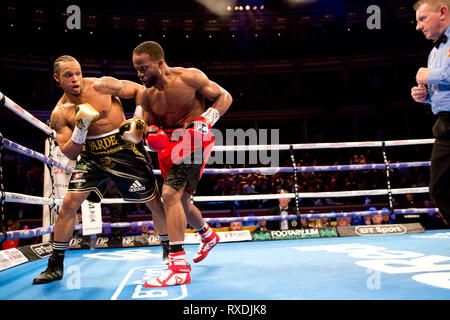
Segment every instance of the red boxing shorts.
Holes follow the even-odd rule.
[[[184,188],[191,194],[194,193],[210,155],[215,141],[214,135],[210,132],[201,139],[191,139],[191,143],[187,143],[187,140],[183,141],[186,137],[182,128],[174,129],[162,129],[166,132],[170,139],[168,146],[162,150],[158,152],[158,157],[161,173],[165,184],[172,187],[177,190]]]

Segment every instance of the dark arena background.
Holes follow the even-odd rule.
[[[425,66],[432,44],[416,28],[414,1],[379,0],[364,1],[328,0],[259,0],[79,1],[24,1],[2,0],[0,10],[1,49],[0,54],[0,91],[45,124],[49,121],[51,112],[63,93],[53,78],[53,60],[64,54],[73,56],[80,62],[84,77],[108,76],[140,83],[131,60],[133,49],[144,40],[157,41],[165,49],[165,60],[170,67],[198,68],[233,95],[233,104],[214,127],[224,133],[229,129],[278,130],[278,144],[299,144],[430,139],[435,118],[429,106],[414,102],[411,96],[417,70]],[[371,254],[396,250],[410,250],[433,256],[449,253],[447,224],[437,212],[433,214],[392,214],[390,224],[396,226],[420,225],[423,229],[410,241],[407,234],[352,238],[316,239],[299,233],[288,241],[224,243],[192,275],[192,284],[170,291],[161,300],[182,299],[203,301],[205,306],[214,305],[210,300],[221,300],[216,305],[225,310],[224,300],[254,300],[250,304],[263,301],[273,313],[257,319],[271,319],[281,306],[265,300],[449,300],[448,271],[444,277],[447,287],[438,285],[424,276],[384,271],[367,262],[370,257],[357,256],[364,262],[352,263],[356,256],[348,253],[366,246]],[[160,246],[139,246],[139,227],[103,229],[101,249],[89,250],[89,239],[76,233],[67,264],[81,267],[82,277],[81,288],[50,284],[45,288],[31,287],[31,280],[45,267],[47,259],[38,259],[0,271],[0,300],[154,300],[155,296],[136,291],[133,282],[143,280],[149,271],[143,266],[160,264]],[[284,188],[290,192],[323,192],[386,189],[386,171],[369,170],[298,172],[296,180],[292,173],[204,174],[195,195],[204,196],[275,194]],[[373,164],[394,163],[430,160],[432,144],[421,144],[398,147],[374,148],[310,149],[280,151],[277,167],[293,167]],[[436,207],[428,193],[394,194],[391,205],[386,195],[321,198],[299,198],[298,214]],[[5,191],[43,197],[44,166],[42,162],[10,150],[2,150],[2,180]],[[261,217],[279,203],[277,199],[239,201],[204,200],[197,204],[205,218]],[[4,106],[0,106],[0,131],[4,138],[42,153],[47,135]],[[12,230],[42,228],[42,206],[5,202],[3,220]],[[390,188],[428,187],[429,166],[388,169]],[[107,204],[102,207],[103,222],[134,222],[151,220],[151,213],[144,205],[128,204],[117,206]],[[135,259],[127,270],[121,270],[124,264],[95,258],[97,269],[82,262],[90,254],[102,255],[115,249],[125,253],[123,237],[135,237],[135,255],[141,252],[150,263]],[[337,230],[337,218],[304,220],[306,230],[326,230]],[[267,167],[267,163],[248,164],[248,152],[246,163],[213,164],[207,168]],[[28,247],[41,243],[43,235],[20,239],[18,247]],[[121,99],[125,113],[130,119],[135,109],[134,100]],[[253,241],[265,239],[255,237],[256,221],[244,221],[242,229],[251,231]],[[217,231],[230,232],[230,221],[210,223]],[[372,223],[359,217],[352,219],[347,228]],[[183,316],[187,303],[175,305],[174,314]],[[67,12],[70,5],[80,9],[79,26],[75,22],[74,11]],[[156,154],[151,153],[154,168],[159,169]],[[214,281],[214,289],[208,295],[207,282]],[[195,254],[195,248],[188,245],[188,254]],[[423,254],[410,252],[410,260]],[[334,261],[324,267],[318,261]],[[299,286],[289,275],[301,279]],[[264,276],[251,272],[256,267]],[[435,245],[439,252],[428,252]],[[122,239],[114,246],[114,237]]]

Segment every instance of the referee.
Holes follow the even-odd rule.
[[[447,222],[450,222],[450,43],[449,39],[450,35],[450,15],[449,11],[450,5],[450,0],[418,0],[413,7],[416,12],[417,30],[422,32],[428,40],[434,40],[434,47],[431,51],[428,58],[428,67],[419,69],[416,75],[417,86],[413,87],[411,91],[412,98],[417,102],[431,105],[432,112],[438,116],[432,130],[435,140],[431,156],[430,181],[429,187],[430,195],[434,201]]]

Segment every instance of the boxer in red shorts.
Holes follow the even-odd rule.
[[[200,211],[190,201],[199,181],[214,144],[214,137],[210,129],[215,123],[228,109],[232,102],[232,97],[227,91],[211,80],[200,70],[192,68],[169,67],[165,62],[163,48],[157,43],[150,40],[137,46],[133,52],[133,63],[138,75],[145,87],[140,92],[144,119],[149,126],[146,139],[148,146],[157,152],[161,170],[164,180],[161,194],[165,212],[170,246],[168,270],[162,273],[158,278],[146,282],[144,287],[163,287],[190,283],[190,266],[186,264],[184,246],[185,231],[188,223],[198,231],[201,237],[199,249],[193,259],[194,262],[201,262],[220,239],[203,219]],[[205,100],[213,101],[213,105],[205,111]]]

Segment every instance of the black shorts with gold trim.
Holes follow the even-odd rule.
[[[117,129],[107,134],[93,138],[88,138],[83,146],[81,154],[76,166],[71,176],[68,188],[68,192],[82,192],[91,191],[88,200],[94,202],[100,202],[110,182],[113,181],[119,190],[123,199],[127,201],[145,202],[152,199],[156,196],[158,189],[156,179],[153,173],[151,165],[151,160],[144,146],[143,141],[136,145],[122,140]]]

